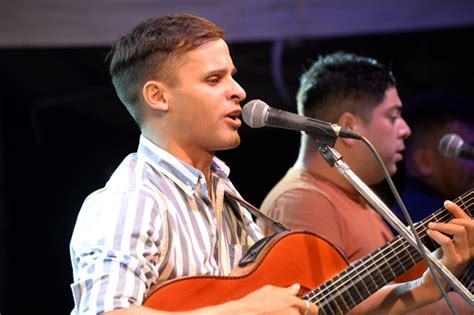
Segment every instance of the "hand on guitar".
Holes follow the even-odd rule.
[[[235,310],[230,310],[232,314],[283,314],[296,314],[313,315],[317,314],[317,309],[316,305],[301,299],[296,296],[299,290],[300,286],[296,284],[287,288],[283,288],[267,285],[258,290],[255,291],[236,301],[228,302],[229,306],[235,306]]]
[[[449,201],[445,202],[445,207],[452,213],[455,218],[449,222],[455,224],[456,224],[458,229],[462,229],[462,228],[466,229],[467,236],[465,242],[469,248],[469,258],[472,259],[474,258],[474,220],[464,211],[457,205]],[[455,240],[455,244],[459,242]]]
[[[450,201],[446,201],[444,205],[447,210],[455,217],[447,223],[429,223],[427,232],[429,236],[441,246],[437,254],[442,254],[441,262],[457,277],[467,265],[474,258],[474,221],[457,205]],[[431,274],[428,270],[423,277],[423,283],[433,288],[439,293],[439,291],[434,282]]]
[[[185,312],[173,312],[157,310],[141,306],[136,306],[129,309],[119,309],[105,314],[113,315],[137,314],[144,315],[187,314],[191,315],[218,314],[255,315],[255,314],[282,315],[300,315],[316,315],[318,312],[316,305],[301,299],[296,296],[300,288],[299,284],[295,284],[287,288],[283,288],[270,285],[266,285],[261,288],[250,293],[240,299],[217,305],[205,307]]]

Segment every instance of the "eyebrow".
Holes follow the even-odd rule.
[[[226,74],[228,71],[225,69],[216,69],[218,70],[213,70],[209,72],[207,76],[218,75],[222,76]],[[231,75],[235,75],[237,72],[237,68],[235,67],[233,67],[231,71]]]
[[[398,112],[402,112],[402,108],[403,109],[401,104],[396,104],[398,105],[394,105],[389,108],[388,111],[397,110]]]

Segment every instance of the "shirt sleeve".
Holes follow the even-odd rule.
[[[158,276],[158,265],[160,253],[164,242],[163,227],[163,221],[159,216],[159,206],[157,200],[143,191],[127,191],[123,192],[106,193],[109,195],[93,195],[86,200],[78,218],[71,242],[71,256],[74,273],[74,282],[71,286],[76,306],[75,311],[81,314],[99,314],[119,308],[127,308],[135,304],[142,304],[147,291]]]

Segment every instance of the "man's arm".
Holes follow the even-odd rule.
[[[105,313],[111,315],[132,315],[134,314],[147,315],[186,314],[191,315],[207,315],[211,314],[215,315],[222,314],[259,314],[263,313],[268,314],[298,314],[313,315],[317,314],[317,307],[312,303],[307,304],[306,302],[296,296],[299,290],[300,286],[296,284],[287,288],[281,288],[268,285],[257,290],[238,300],[232,301],[218,305],[203,308],[186,312],[172,312],[155,310],[141,306],[135,306],[129,309],[121,309]],[[309,306],[307,311],[307,305]]]

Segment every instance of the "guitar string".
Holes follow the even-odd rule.
[[[333,281],[335,286],[336,285],[338,281],[339,280],[339,282],[345,280],[344,278],[346,278],[346,277],[341,277],[341,276],[339,276],[340,279],[336,279]],[[413,248],[413,251],[412,252],[414,252],[415,254],[418,254],[418,252],[414,248],[410,246],[411,248]],[[367,270],[367,266],[361,265],[360,267],[364,268],[365,269]],[[447,213],[448,215],[447,215],[448,218],[450,215],[449,213]],[[427,221],[428,219],[425,220],[421,222]],[[440,210],[446,210],[446,209],[440,209]],[[419,227],[417,227],[417,231],[419,229]],[[334,296],[334,294],[333,293],[331,293]],[[464,201],[464,200],[461,200],[461,201]],[[409,244],[407,244],[408,246]],[[373,256],[375,256],[374,254]],[[439,216],[439,213],[438,213]],[[350,273],[349,276],[350,276]],[[324,293],[324,292],[321,292]],[[314,296],[313,297],[314,298]],[[372,270],[373,270],[373,269]]]
[[[372,277],[371,272],[380,271],[376,268],[378,264],[382,259],[373,259],[378,255],[372,255],[375,257],[370,257],[365,259],[372,259],[372,265],[363,264],[357,265],[351,271],[356,271],[359,273],[354,276],[350,277],[351,275],[347,273],[340,276],[325,288],[326,290],[330,290],[330,296],[331,300],[326,302],[332,302],[332,299],[337,299],[338,297],[343,295],[346,292],[342,292],[338,289],[345,287],[342,285],[338,287],[339,282],[343,282],[343,284],[349,280],[354,284],[354,278],[356,283],[361,283],[365,288],[367,292],[371,292],[375,286],[371,286],[371,284],[378,282],[381,280],[385,283],[390,281],[385,280],[382,273],[377,281]],[[360,269],[364,270],[365,274],[364,276],[360,276]],[[366,278],[370,278],[373,282],[362,281]],[[334,289],[330,287],[335,287],[339,293],[334,294]],[[408,259],[403,259],[402,262],[405,266]],[[394,258],[392,262],[395,260],[400,262],[400,259]],[[363,297],[358,293],[361,299]],[[347,275],[349,275],[349,279],[347,279]],[[324,293],[323,289],[320,293]],[[355,304],[354,298],[353,300],[353,304]],[[413,259],[410,260],[413,262]],[[324,296],[321,297],[324,298]]]
[[[334,283],[335,286],[339,280],[339,282],[345,280],[344,278],[346,277],[343,277],[339,276],[340,279],[336,279],[333,281]],[[418,253],[416,250],[416,249],[413,248],[413,247],[409,246],[414,249],[413,250],[412,252],[415,254],[419,254]],[[359,267],[361,267],[367,270],[367,266],[364,266],[363,264]],[[447,215],[448,213],[447,217],[451,216],[450,215],[448,212]],[[417,227],[417,231],[419,228],[420,227]],[[427,221],[425,220],[421,222]],[[335,295],[333,293],[330,294]],[[442,210],[444,209],[439,209]],[[371,255],[374,256],[376,255]],[[464,201],[463,199],[462,201]],[[408,243],[407,245],[409,245]],[[357,269],[356,267],[355,269]],[[323,291],[322,293],[324,293]],[[439,216],[439,213],[438,214]],[[379,260],[380,262],[380,259]],[[350,274],[349,275],[350,277]],[[382,276],[383,278],[383,275]],[[314,296],[313,297],[314,299]]]
[[[471,262],[468,266],[465,271],[462,275],[460,281],[465,284],[466,288],[470,291],[472,292],[474,289],[473,273],[474,271],[474,262]]]
[[[343,299],[342,301],[346,307],[346,310],[349,310],[351,307],[356,305],[356,300],[361,301],[363,300],[363,298],[358,291],[356,291],[359,296],[359,299],[351,295],[348,296],[352,299],[350,299],[351,304],[347,304],[346,299]],[[345,292],[338,291],[336,294],[332,294],[331,298],[333,299],[327,301],[325,302],[330,302],[342,312],[341,308],[338,304],[333,302],[337,302],[338,297],[342,297]],[[362,283],[364,286],[367,292],[369,292],[378,286],[374,285],[376,286],[370,286],[371,282],[363,281],[360,280],[365,278],[360,276],[358,280],[357,278],[357,283]],[[373,283],[379,282],[382,281],[382,284],[389,282],[383,276],[383,274],[381,275],[375,280],[374,279],[369,272],[368,276],[372,282]],[[369,267],[369,269],[365,268],[366,270],[364,271],[368,272],[371,270]],[[350,280],[354,285],[354,280],[353,282],[351,278]],[[369,287],[367,287],[367,284],[369,284]],[[374,272],[375,270],[372,269]]]
[[[410,248],[409,253],[405,253],[402,262],[406,262],[411,259],[413,262],[413,255],[419,255],[418,251],[409,244],[407,244],[402,238],[398,238],[389,246],[385,246],[372,254],[367,256],[368,260],[372,255],[372,264],[366,265],[359,261],[359,263],[354,264],[352,270],[343,274],[341,274],[332,280],[324,284],[320,292],[311,292],[306,295],[311,302],[317,301],[316,297],[320,299],[320,303],[316,303],[319,305],[324,305],[324,300],[331,296],[332,300],[343,295],[347,291],[340,292],[340,288],[344,288],[344,282],[347,282],[349,278],[353,284],[355,279],[356,284],[362,282],[365,288],[369,291],[364,281],[368,276],[374,280],[368,272],[372,272],[376,271],[377,264],[384,259],[388,263],[384,265],[385,275],[387,275],[386,271],[389,269],[393,272],[393,268],[390,268],[390,261],[393,263],[394,259],[400,261],[399,257],[395,254],[388,262],[384,254],[381,258],[374,260],[374,257],[380,256],[385,251],[389,250],[393,252],[399,251],[401,247]],[[421,233],[426,233],[426,229],[425,225],[434,218],[439,222],[448,219],[453,216],[444,208],[441,208],[421,222],[416,228],[417,230],[422,229]],[[474,191],[471,191],[453,201],[457,204],[463,203],[464,207],[470,210],[470,206],[472,203],[472,198],[470,198]],[[324,292],[329,290],[331,286],[336,288],[339,294],[334,295],[334,291],[330,292]],[[367,273],[363,278],[358,274],[352,275],[356,272],[360,272],[361,269]],[[426,234],[422,237],[431,240]],[[469,202],[469,207],[464,204]],[[356,293],[362,298],[359,292]],[[441,217],[437,218],[438,215],[442,215]],[[327,303],[333,301],[325,301]],[[382,284],[385,280],[384,278]]]
[[[335,286],[336,283],[337,285],[337,280],[339,280],[339,282],[345,280],[343,279],[347,277],[343,277],[339,276],[340,279],[336,279],[333,281]],[[410,253],[410,254],[412,257],[414,253],[415,255],[419,253],[412,247],[411,246],[409,247],[413,248],[412,253]],[[336,295],[336,298],[341,295],[345,293],[343,292],[343,293],[338,294],[340,295]],[[367,270],[366,266],[367,267],[368,266],[361,265],[361,267],[365,268]],[[334,296],[334,293],[331,293],[332,296]],[[314,299],[315,295],[314,297],[314,293],[312,298]],[[329,285],[331,284],[328,284],[328,288],[329,290]],[[362,284],[364,284],[364,287],[365,285],[363,281]],[[360,296],[359,292],[358,295]],[[416,228],[419,229],[419,227]],[[352,279],[351,280],[353,283]],[[408,243],[407,245],[409,245]],[[373,256],[375,256],[374,254]],[[410,256],[409,258],[411,258]],[[362,277],[361,279],[363,279]],[[383,281],[382,283],[384,283]],[[382,276],[383,278],[383,275]],[[367,290],[367,287],[366,288]]]

